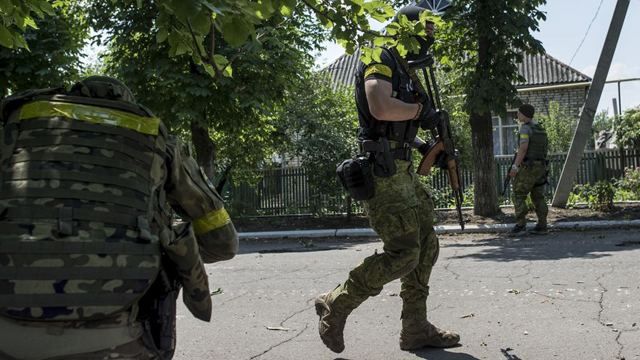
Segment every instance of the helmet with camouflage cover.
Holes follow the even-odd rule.
[[[136,103],[135,97],[129,88],[122,82],[114,78],[106,76],[100,76],[94,75],[86,78],[73,85],[70,91],[72,93],[77,93],[89,97],[99,98]]]

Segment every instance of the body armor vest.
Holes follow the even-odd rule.
[[[129,308],[147,291],[159,273],[161,248],[157,235],[171,224],[169,212],[164,209],[165,151],[166,130],[160,120],[140,106],[127,102],[57,94],[39,94],[4,104],[4,109],[11,108],[3,117],[4,132],[0,155],[0,314],[22,320],[90,320],[104,318]]]
[[[529,124],[532,130],[532,134],[530,135],[528,148],[525,156],[525,160],[533,161],[540,160],[546,160],[547,156],[548,148],[548,140],[546,132],[544,128],[540,124],[536,123],[534,124]]]
[[[359,138],[362,140],[376,140],[382,137],[401,143],[411,143],[415,138],[419,129],[419,122],[411,120],[403,121],[382,121],[374,118],[368,110],[368,106],[364,92],[364,74],[365,66],[361,62],[356,77],[356,101],[360,110],[360,123]],[[392,75],[392,81],[393,97],[408,103],[417,103],[416,91],[410,78],[403,68],[388,49],[382,49],[395,59],[395,70]],[[361,94],[359,97],[358,92]]]

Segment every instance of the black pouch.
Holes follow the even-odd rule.
[[[375,191],[372,168],[372,165],[368,157],[361,155],[357,156],[357,157],[343,161],[337,168],[337,175],[342,185],[354,200],[368,200],[374,197]]]

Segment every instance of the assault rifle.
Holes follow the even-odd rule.
[[[422,96],[428,96],[433,110],[438,111],[440,115],[440,121],[436,128],[430,132],[434,141],[421,161],[417,171],[418,175],[428,176],[433,165],[437,162],[442,169],[447,171],[449,181],[455,200],[459,223],[463,231],[464,229],[464,220],[462,215],[463,191],[460,174],[459,155],[455,147],[451,129],[449,116],[447,112],[443,110],[438,87],[435,79],[434,60],[430,56],[421,68],[424,78],[426,86],[426,90],[416,73],[410,69],[409,65],[405,59],[401,57],[394,47],[391,52],[401,65],[412,80],[418,92]]]
[[[507,171],[507,173],[503,183],[503,187],[502,191],[501,196],[505,196],[505,194],[510,183],[511,178],[509,175],[509,173],[514,164],[517,157],[517,151],[514,155],[510,165]]]

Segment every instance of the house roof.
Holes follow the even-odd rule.
[[[526,80],[526,81],[515,84],[517,88],[532,88],[537,87],[578,83],[591,82],[591,78],[566,64],[545,53],[537,55],[525,55],[523,61],[518,64],[518,71]],[[351,55],[344,54],[321,71],[328,73],[334,88],[345,86],[352,87],[355,82],[355,75],[360,56],[360,51],[358,50]]]

